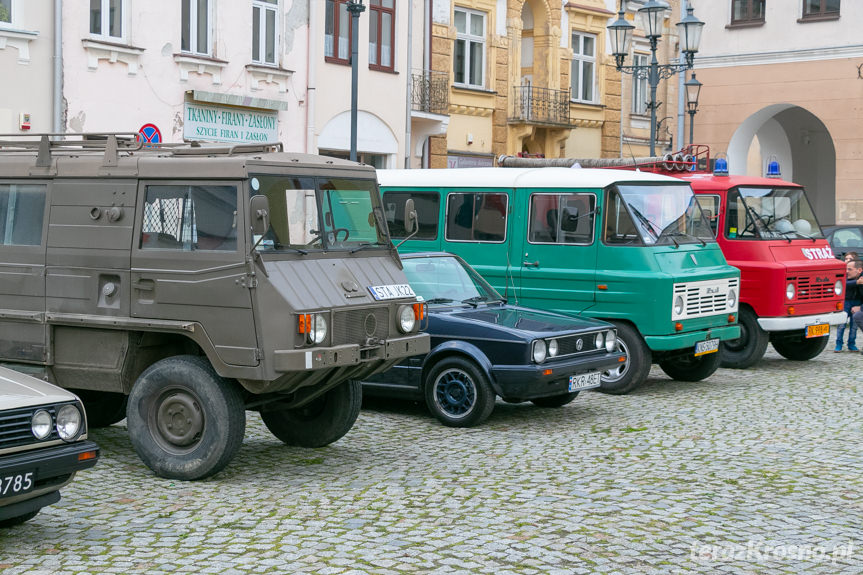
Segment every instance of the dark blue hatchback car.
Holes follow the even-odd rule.
[[[459,257],[448,253],[401,254],[406,275],[417,296],[428,304],[428,324],[426,330],[431,335],[431,349],[427,355],[410,357],[384,372],[370,376],[363,383],[363,394],[424,400],[432,413],[447,426],[468,427],[480,424],[492,413],[497,395],[507,402],[530,401],[539,407],[557,407],[569,403],[583,390],[599,387],[602,372],[615,369],[626,358],[618,349],[614,326],[607,322],[558,314],[510,305],[474,270]]]

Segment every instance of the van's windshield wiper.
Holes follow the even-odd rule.
[[[651,234],[654,239],[658,239],[661,234],[656,232],[660,227],[645,216],[637,209],[631,206],[632,211],[641,222],[647,227],[647,231]]]
[[[377,242],[371,243],[367,242],[360,245],[350,250],[349,253],[352,254],[369,247],[376,246],[383,246],[384,244]]]
[[[670,232],[663,234],[670,237],[674,240],[674,236],[681,237],[685,237],[692,238],[700,242],[702,246],[706,246],[706,242],[701,238],[697,236],[685,232],[676,231]]]
[[[461,301],[461,303],[470,305],[474,307],[478,307],[478,303],[483,302],[488,300],[488,296],[473,296],[475,297],[468,298]]]

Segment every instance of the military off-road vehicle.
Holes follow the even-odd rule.
[[[407,283],[397,252],[389,238],[373,168],[337,159],[283,152],[280,144],[222,147],[206,145],[143,145],[131,134],[43,135],[37,139],[0,136],[0,359],[2,363],[74,391],[83,399],[91,429],[126,419],[131,442],[142,460],[159,476],[188,480],[208,477],[226,466],[243,441],[246,409],[259,411],[267,428],[286,445],[321,447],[341,438],[354,424],[360,407],[362,378],[397,363],[401,358],[429,352],[429,338],[418,330],[425,310]]]

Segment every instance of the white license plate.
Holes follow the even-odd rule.
[[[716,337],[705,341],[700,341],[695,344],[695,357],[698,357],[700,355],[706,355],[709,353],[716,353],[719,349],[719,339],[720,338]]]
[[[416,296],[410,285],[406,284],[400,284],[396,285],[367,286],[375,300],[384,300],[411,297],[415,298]]]
[[[573,392],[588,389],[599,387],[601,383],[600,379],[601,375],[597,370],[596,372],[591,372],[570,376],[569,383],[569,392]]]
[[[12,475],[0,476],[0,498],[5,497],[9,497],[25,493],[33,489],[34,483],[33,472],[27,472]]]

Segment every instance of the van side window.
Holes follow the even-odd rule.
[[[506,220],[508,197],[505,193],[452,193],[447,196],[447,216],[445,236],[447,240],[462,241],[497,242],[504,242],[506,234]]]
[[[2,245],[41,245],[42,235],[47,186],[43,184],[1,184],[0,189],[0,240]]]
[[[608,192],[605,214],[604,239],[605,243],[612,245],[642,245],[642,240],[626,208],[626,203],[617,191],[612,190]]]
[[[705,219],[708,221],[714,237],[717,235],[718,216],[720,199],[718,195],[696,194],[696,199],[701,209]]]
[[[147,185],[140,248],[145,249],[166,249],[190,251],[202,250],[233,251],[237,250],[237,188],[233,186],[199,185]]]
[[[556,194],[537,193],[530,196],[530,216],[528,234],[528,242],[533,243],[589,244],[593,241],[595,198],[593,194],[578,193]]]
[[[438,227],[440,203],[440,195],[436,192],[398,192],[388,191],[383,194],[383,202],[386,219],[391,238],[406,238],[404,208],[406,199],[413,199],[418,218],[419,228],[417,234],[411,239],[422,240],[435,240],[438,236]]]

